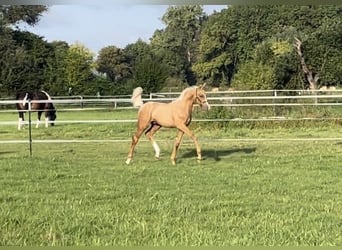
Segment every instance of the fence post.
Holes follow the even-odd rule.
[[[273,107],[274,117],[278,116],[277,115],[276,104],[275,106],[276,99],[274,98],[273,101],[273,105],[274,103]],[[278,97],[276,96],[278,96],[277,91],[278,90],[274,90],[274,97]]]
[[[84,105],[83,100],[83,96],[80,96],[81,102],[81,107],[83,110]]]
[[[30,157],[32,157],[32,129],[31,114],[31,109],[32,105],[31,103],[31,99],[29,99],[28,104],[28,110],[29,122],[28,120],[29,124],[29,147]]]

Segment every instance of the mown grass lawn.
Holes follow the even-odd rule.
[[[60,123],[53,127],[33,129],[33,154],[30,158],[27,143],[4,143],[10,140],[28,140],[28,128],[18,132],[16,125],[1,126],[0,143],[0,245],[36,246],[40,245],[57,246],[65,245],[170,246],[313,246],[342,245],[342,177],[341,164],[342,143],[341,139],[342,129],[339,124],[319,124],[315,126],[284,126],[280,123],[265,127],[237,126],[230,123],[219,124],[194,122],[190,127],[198,136],[205,160],[197,162],[193,143],[186,137],[179,150],[176,167],[171,164],[169,159],[176,130],[163,129],[155,135],[162,151],[160,160],[155,160],[153,149],[145,137],[138,143],[132,164],[127,166],[125,162],[135,124],[131,122],[119,123],[69,124]],[[83,112],[79,114],[64,112],[58,114],[58,120],[123,119],[135,119],[135,111],[123,111],[116,112]],[[8,113],[1,116],[2,121],[17,120],[16,115]],[[36,140],[58,140],[81,140],[71,143],[41,142]],[[85,140],[123,140],[119,141],[97,141],[85,142]]]

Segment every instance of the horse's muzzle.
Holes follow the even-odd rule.
[[[201,109],[205,111],[209,111],[210,110],[210,106],[208,102],[204,102],[201,106]]]

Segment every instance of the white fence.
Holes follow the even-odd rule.
[[[250,108],[276,108],[313,107],[321,108],[328,107],[337,110],[337,116],[331,117],[286,117],[282,116],[260,117],[249,117],[241,118],[237,117],[231,118],[207,119],[192,119],[196,122],[244,121],[249,122],[253,121],[296,120],[342,120],[342,90],[328,91],[312,91],[290,90],[267,90],[265,91],[229,91],[207,92],[207,97],[208,101],[212,107],[225,107],[234,109],[239,108],[243,109]],[[57,112],[79,112],[93,110],[105,110],[134,109],[131,103],[130,96],[54,96],[51,101],[56,105]],[[16,113],[15,104],[21,101],[5,99],[0,99],[0,127],[7,125],[17,125],[17,119],[13,120],[8,120],[1,118],[5,113]],[[105,120],[93,119],[90,118],[86,120],[56,120],[55,124],[89,123],[87,124],[100,123],[129,123],[136,122],[135,119]],[[169,102],[175,99],[179,96],[180,92],[165,92],[163,93],[151,93],[143,97],[144,102],[152,101]],[[89,142],[106,141],[104,140],[73,140],[56,140],[34,140],[35,143],[66,143]],[[13,143],[30,143],[30,154],[32,154],[32,140],[31,135],[27,140],[0,140],[0,144]],[[342,140],[342,138],[317,138],[297,139],[293,138],[288,140]],[[112,142],[130,141],[128,140],[108,140]],[[247,139],[240,139],[241,140],[251,140],[255,141],[259,139]],[[219,140],[237,140],[223,138]],[[271,140],[287,140],[282,138],[276,139]],[[36,123],[31,121],[30,127]],[[48,102],[46,101],[34,101],[37,102]]]
[[[340,110],[342,103],[342,90],[326,91],[280,90],[262,90],[258,91],[229,91],[207,92],[207,97],[208,101],[212,107],[233,107],[237,108],[254,107],[305,107],[309,106],[314,107],[333,107]],[[58,111],[72,111],[77,112],[91,110],[120,109],[134,109],[129,96],[54,96],[52,101],[55,105]],[[165,92],[161,93],[151,93],[143,98],[144,102],[152,101],[161,102],[169,102],[175,99],[179,96],[180,92]],[[15,108],[15,104],[21,102],[16,100],[0,99],[0,113],[13,113],[18,111]],[[108,120],[56,121],[56,123],[67,123],[86,122],[90,123],[101,122],[134,122],[135,120],[126,120]],[[4,121],[0,118],[0,125],[11,125],[16,123],[16,121]],[[272,117],[262,117],[258,120],[265,120],[280,119],[274,116]],[[232,119],[210,119],[214,121],[233,120],[242,120],[234,118]],[[250,122],[257,119],[248,117],[243,119]],[[311,117],[302,117],[299,119],[315,119]],[[290,117],[279,117],[282,119],[294,119]],[[208,120],[200,119],[196,121],[210,121]],[[341,119],[341,117],[335,117],[332,119]],[[32,101],[35,102],[48,102],[46,101]],[[329,120],[329,117],[324,118]]]
[[[298,99],[296,100],[305,99],[310,99],[312,100],[326,98],[342,98],[342,89],[338,89],[336,90],[327,91],[313,90],[266,90],[244,91],[223,91],[207,92],[207,96],[208,100],[258,100],[265,100]],[[130,95],[104,96],[76,95],[78,96],[52,96],[53,102],[56,103],[78,104],[90,102],[97,102],[125,103],[130,104]],[[155,93],[143,94],[143,101],[163,101],[165,102],[174,100],[179,96],[181,92],[161,92]],[[12,104],[18,102],[15,100],[11,100],[7,98],[0,98],[0,104]]]

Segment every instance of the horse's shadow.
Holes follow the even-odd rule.
[[[251,154],[255,152],[256,150],[256,148],[254,147],[252,148],[236,148],[224,150],[208,149],[206,149],[202,150],[202,155],[203,159],[213,158],[215,161],[219,161],[224,157],[228,156],[235,153],[240,153]],[[191,158],[196,156],[196,152],[193,150],[191,150],[181,155],[181,158]]]

